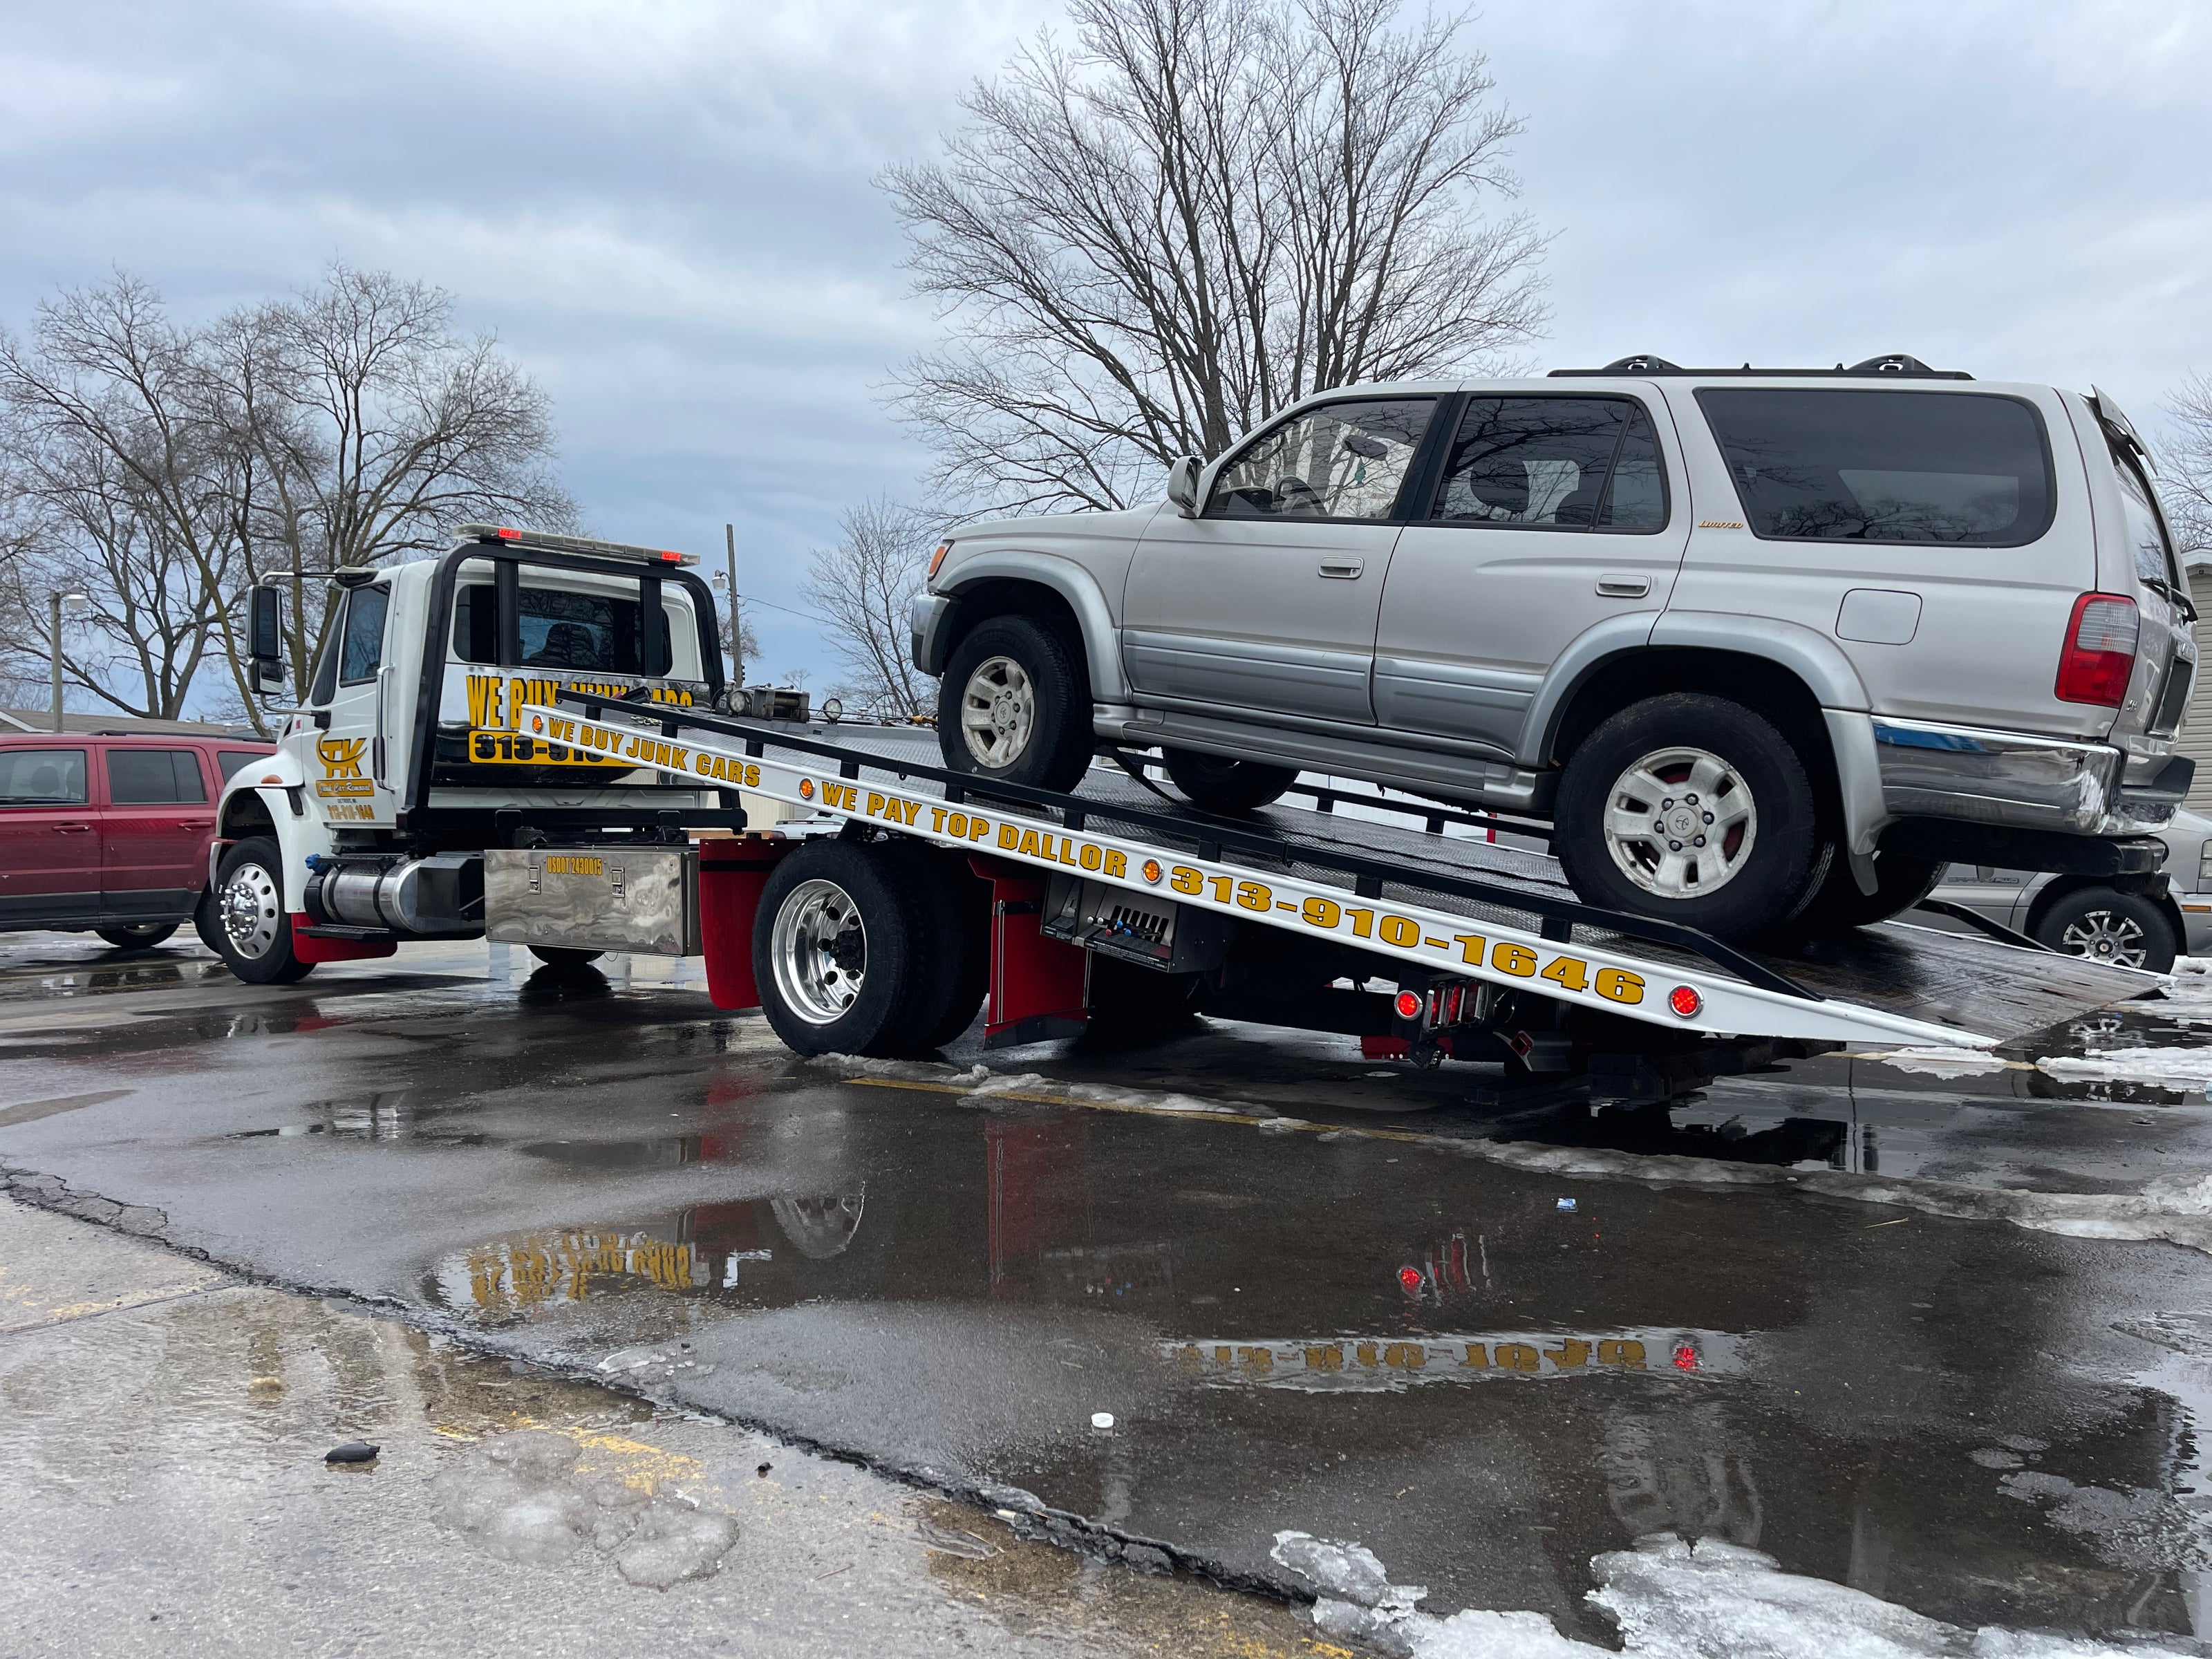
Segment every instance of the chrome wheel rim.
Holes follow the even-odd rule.
[[[826,1025],[842,1017],[859,998],[866,982],[866,941],[865,927],[851,896],[834,882],[816,878],[799,884],[777,911],[771,936],[771,960],[777,988],[786,1006],[811,1024]]]
[[[960,710],[961,732],[970,755],[982,766],[1000,769],[1012,764],[1025,749],[1036,720],[1035,686],[1021,663],[1004,655],[985,659],[970,674],[962,694]]]
[[[2091,910],[2065,926],[2060,933],[2059,949],[2070,953],[2131,968],[2143,968],[2148,957],[2148,941],[2142,926],[2131,918],[2105,909]]]
[[[1722,757],[1698,747],[1677,745],[1650,752],[1627,767],[1616,780],[1607,796],[1604,830],[1606,845],[1618,869],[1642,890],[1670,901],[1709,896],[1735,878],[1753,852],[1758,825],[1755,800],[1740,773]]]
[[[258,863],[246,861],[234,868],[226,881],[220,897],[220,918],[225,936],[240,958],[258,961],[273,949],[283,913],[279,890],[272,876]]]

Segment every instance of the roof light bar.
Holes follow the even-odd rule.
[[[512,527],[465,523],[453,533],[457,543],[504,543],[545,551],[641,562],[690,567],[699,563],[698,556],[678,551]]]

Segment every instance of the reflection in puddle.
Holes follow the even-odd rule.
[[[1212,1386],[1255,1386],[1310,1391],[1388,1391],[1430,1382],[1586,1377],[1644,1371],[1656,1364],[1680,1376],[1716,1377],[1744,1374],[1738,1340],[1720,1332],[1638,1330],[1566,1336],[1547,1332],[1435,1336],[1416,1340],[1304,1338],[1227,1341],[1187,1338],[1161,1344],[1159,1351],[1194,1380]]]

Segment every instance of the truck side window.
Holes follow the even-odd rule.
[[[338,679],[340,685],[360,684],[374,679],[380,663],[381,647],[390,595],[389,588],[380,585],[354,589],[349,594],[341,646]]]
[[[452,651],[458,660],[487,665],[498,662],[495,589],[488,584],[471,583],[461,586],[455,597]]]
[[[1626,398],[1589,397],[1478,397],[1470,401],[1454,441],[1434,515],[1436,520],[1499,527],[1656,532],[1665,526],[1667,506],[1663,473],[1650,422],[1641,405]]]

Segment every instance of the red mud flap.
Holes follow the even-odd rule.
[[[991,967],[984,1042],[990,1048],[1081,1035],[1087,1024],[1088,954],[1079,947],[1045,937],[1041,930],[1047,881],[991,859],[973,859],[970,866],[991,884]]]
[[[313,925],[304,914],[294,913],[289,916],[295,958],[304,964],[388,957],[396,954],[397,944],[394,939],[368,940],[322,937],[310,931]]]
[[[798,841],[751,837],[713,837],[700,842],[698,882],[701,939],[707,972],[709,999],[719,1009],[735,1010],[759,1007],[761,1000],[753,969],[751,946],[755,920],[765,884],[781,859],[801,844]]]

